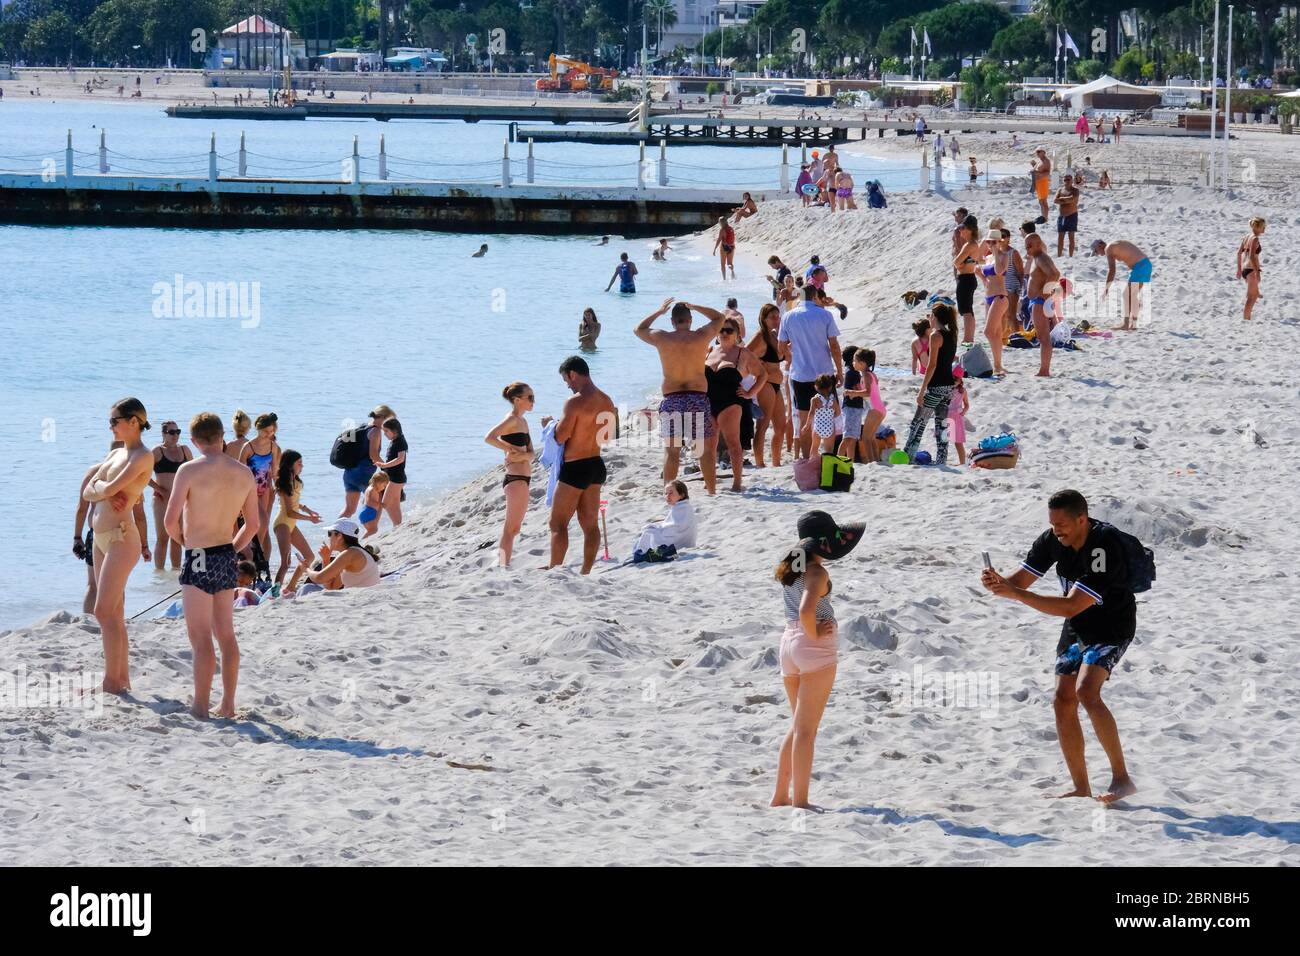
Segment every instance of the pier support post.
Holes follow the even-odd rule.
[[[213,185],[217,180],[218,171],[217,162],[216,143],[215,132],[211,132],[208,171],[208,182]]]
[[[658,186],[665,187],[669,185],[668,173],[668,168],[666,150],[666,139],[660,139],[660,153],[658,163]]]
[[[527,143],[528,149],[526,167],[526,180],[528,184],[533,184],[535,180],[534,151],[534,139],[529,137]]]
[[[238,164],[238,174],[241,178],[247,176],[247,159],[245,139],[245,133],[241,130]]]
[[[923,192],[930,192],[929,183],[928,153],[923,146],[921,152],[920,189]]]
[[[782,158],[780,174],[780,192],[785,193],[790,192],[789,171],[788,144],[782,144]]]
[[[99,148],[99,156],[98,171],[101,173],[106,173],[110,170],[107,160],[106,137],[106,129],[101,128],[101,136]]]
[[[379,142],[378,167],[380,180],[385,182],[388,178],[387,161],[385,141],[385,136],[381,134]]]
[[[359,184],[361,180],[360,173],[360,162],[358,136],[354,134],[351,162],[351,183],[355,184]]]
[[[645,187],[644,177],[645,169],[645,142],[643,139],[639,145],[639,157],[637,165],[637,189],[642,191]]]
[[[806,165],[808,161],[807,150],[807,143],[801,140],[800,144],[801,148],[801,166]]]
[[[74,153],[72,141],[72,131],[70,128],[67,133],[67,141],[65,153],[65,178],[70,182],[75,172],[74,157]]]
[[[501,187],[508,188],[511,184],[511,175],[509,151],[509,139],[507,138],[503,144],[502,172],[501,177]]]

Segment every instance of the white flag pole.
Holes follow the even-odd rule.
[[[1217,130],[1217,94],[1219,31],[1219,0],[1215,0],[1214,35],[1212,53],[1212,75],[1210,80],[1211,90],[1211,136],[1209,174],[1209,188],[1215,188],[1215,164],[1214,160]]]
[[[1229,188],[1230,183],[1229,170],[1229,150],[1231,113],[1230,108],[1232,80],[1232,52],[1233,24],[1232,19],[1234,6],[1230,4],[1228,8],[1228,15],[1226,23],[1227,43],[1225,75],[1226,81],[1224,102],[1225,112],[1223,143],[1223,178],[1222,185],[1225,191]]]

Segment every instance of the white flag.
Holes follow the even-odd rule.
[[[1056,58],[1059,59],[1061,55],[1062,45],[1061,35],[1059,27],[1055,29],[1056,47]]]
[[[924,48],[927,55],[932,55],[931,42],[928,33],[928,29],[923,28]]]
[[[1065,48],[1068,52],[1072,52],[1077,58],[1082,58],[1079,49],[1069,34],[1067,29],[1065,33]]]
[[[917,43],[917,38],[915,32],[914,25],[911,29],[911,45],[914,47]]]

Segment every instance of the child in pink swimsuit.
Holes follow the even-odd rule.
[[[966,442],[965,413],[969,408],[969,393],[966,387],[964,370],[959,366],[954,369],[955,387],[949,407],[949,440],[957,450],[959,464],[965,464],[966,458],[965,446]]]

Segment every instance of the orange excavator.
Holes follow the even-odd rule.
[[[568,58],[551,54],[548,60],[550,76],[538,79],[535,84],[537,91],[558,92],[601,92],[613,90],[613,80],[620,75],[617,70],[594,67],[586,63]]]

